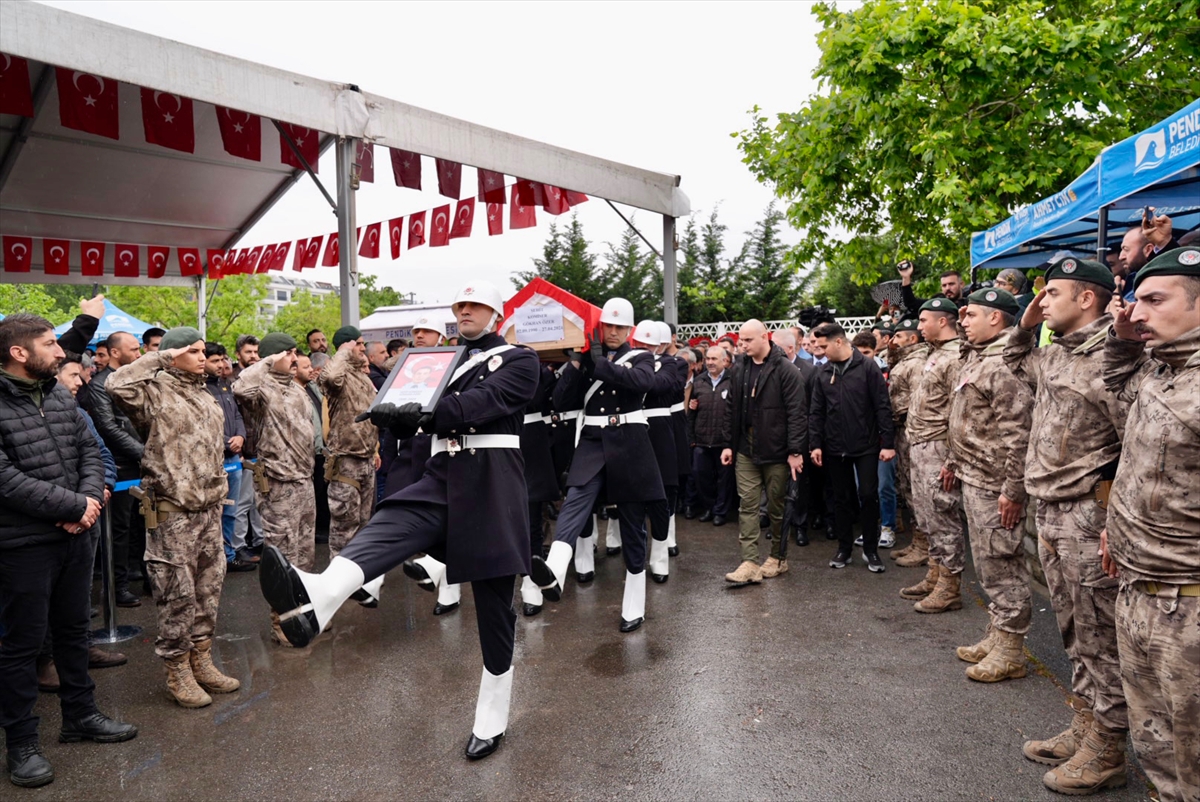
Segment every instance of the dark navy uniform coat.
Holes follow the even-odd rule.
[[[674,428],[671,416],[653,416],[649,420],[649,436],[663,485],[667,487],[679,486],[679,477]],[[670,410],[675,393],[676,378],[674,365],[669,361],[672,357],[656,357],[654,388],[645,395],[644,406],[645,410],[660,409]]]
[[[525,463],[525,478],[530,502],[545,502],[557,500],[561,495],[552,451],[551,426],[545,420],[551,413],[551,397],[556,377],[552,368],[543,364],[540,369],[538,389],[525,408],[525,415],[537,414],[542,417],[537,422],[525,422],[521,436],[521,449]]]

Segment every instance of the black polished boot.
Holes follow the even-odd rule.
[[[88,740],[100,743],[111,743],[127,741],[137,736],[138,732],[136,726],[116,721],[105,716],[101,713],[96,712],[81,719],[64,719],[58,740],[63,743],[72,743]]]
[[[41,751],[38,741],[34,740],[20,745],[8,747],[6,758],[7,769],[10,773],[10,780],[15,786],[32,788],[46,785],[53,781],[55,776],[52,767]]]
[[[487,757],[497,750],[504,735],[503,733],[492,738],[486,739],[481,739],[472,734],[468,742],[465,752],[465,756],[470,760],[478,760]]]

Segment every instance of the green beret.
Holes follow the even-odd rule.
[[[905,331],[919,332],[918,327],[918,320],[911,318],[907,318],[898,322],[896,326],[896,332]]]
[[[997,288],[984,288],[971,293],[968,297],[968,303],[990,307],[1015,316],[1020,310],[1019,304],[1010,292]]]
[[[1164,252],[1153,259],[1136,273],[1134,280],[1134,291],[1147,277],[1168,275],[1200,277],[1200,249],[1189,246]]]
[[[885,319],[881,319],[872,326],[872,331],[881,331],[890,334],[896,330],[891,320]]]
[[[351,341],[355,341],[362,336],[361,331],[357,328],[353,326],[343,326],[334,333],[332,340],[335,349],[339,347],[346,342]]]
[[[259,343],[259,356],[263,358],[291,350],[297,347],[296,341],[288,334],[281,332],[271,332],[264,336]]]
[[[1115,283],[1111,270],[1105,265],[1095,261],[1078,259],[1072,257],[1068,257],[1057,262],[1048,269],[1045,275],[1046,282],[1056,279],[1067,279],[1086,282],[1095,284],[1111,292],[1115,290]]]
[[[954,301],[944,297],[936,297],[928,300],[921,305],[918,313],[927,311],[944,313],[953,315],[957,317],[958,313],[958,308]]]
[[[165,350],[188,347],[199,341],[205,340],[197,328],[187,326],[173,328],[167,331],[162,338],[159,346],[160,350]]]

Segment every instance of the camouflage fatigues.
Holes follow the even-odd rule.
[[[897,476],[897,489],[901,497],[912,507],[911,460],[910,445],[905,428],[906,421],[912,390],[919,377],[928,352],[928,345],[924,343],[918,343],[901,349],[894,349],[895,363],[889,372],[889,393],[895,425],[895,441],[897,456],[896,472]]]
[[[1015,375],[1028,383],[1036,393],[1025,470],[1026,489],[1037,501],[1036,521],[1040,559],[1065,648],[1072,664],[1072,689],[1106,729],[1127,730],[1128,718],[1118,659],[1116,620],[1117,580],[1103,573],[1098,542],[1107,515],[1094,496],[1103,472],[1118,458],[1128,405],[1104,387],[1102,370],[1104,339],[1112,317],[1105,315],[1070,335],[1053,337],[1051,344],[1038,349],[1033,333],[1015,327],[1005,348],[1004,360]]]
[[[367,359],[351,350],[338,352],[320,376],[319,382],[328,402],[330,423],[326,459],[330,516],[329,548],[332,556],[336,556],[370,519],[376,496],[374,457],[378,449],[379,437],[377,428],[368,421],[355,422],[353,418],[369,408],[376,395],[376,391],[366,372]]]
[[[1024,634],[1029,630],[1032,612],[1032,605],[1029,568],[1025,560],[1023,514],[1021,521],[1012,530],[1001,526],[998,491],[963,483],[961,488],[962,502],[968,524],[969,540],[980,583],[990,600],[988,608],[992,625],[998,629],[1011,633]]]
[[[314,484],[311,479],[287,482],[267,477],[269,488],[267,493],[256,492],[256,500],[262,523],[264,542],[277,548],[300,570],[312,571],[315,555],[316,505]]]
[[[328,486],[328,498],[330,513],[329,546],[331,557],[336,556],[354,536],[371,518],[376,497],[376,482],[373,458],[362,458],[342,456],[338,457],[329,456],[327,464],[334,464],[336,473],[330,475]]]
[[[145,556],[146,569],[156,607],[159,631],[155,641],[155,652],[159,657],[170,659],[186,655],[196,643],[213,637],[227,562],[223,547],[221,523],[221,507],[215,506],[197,513],[168,513],[160,516],[159,527],[148,532]]]
[[[1200,632],[1200,597],[1188,595],[1200,591],[1200,434],[1200,331],[1198,327],[1144,355],[1141,343],[1122,341],[1110,333],[1105,345],[1104,379],[1108,388],[1132,404],[1125,428],[1121,459],[1111,491],[1107,521],[1109,554],[1119,567],[1121,584],[1117,600],[1117,634],[1123,683],[1129,708],[1130,732],[1139,761],[1165,800],[1200,800]]]

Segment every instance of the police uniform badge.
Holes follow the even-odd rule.
[[[494,372],[503,364],[503,359],[501,355],[494,355],[489,361],[487,366],[488,366],[489,371]]]

